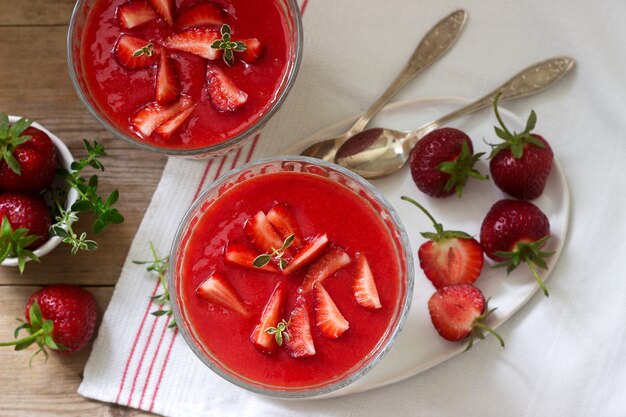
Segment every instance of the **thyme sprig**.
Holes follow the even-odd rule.
[[[234,63],[234,52],[244,52],[247,48],[246,44],[242,41],[231,41],[231,29],[229,25],[223,24],[220,29],[220,33],[222,38],[217,40],[212,43],[211,48],[221,50],[223,50],[223,60],[228,66],[232,66]]]
[[[284,341],[289,341],[290,335],[288,331],[289,323],[283,319],[278,323],[276,327],[267,327],[264,331],[269,334],[274,335],[276,342],[281,347]]]
[[[260,268],[264,267],[270,262],[272,258],[276,259],[281,270],[284,270],[287,265],[287,260],[283,257],[286,250],[290,247],[293,242],[295,238],[295,234],[290,234],[284,241],[280,248],[272,248],[272,251],[269,253],[262,254],[256,257],[253,262],[253,266]]]

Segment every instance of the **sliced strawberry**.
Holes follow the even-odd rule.
[[[160,104],[166,104],[174,100],[179,94],[181,89],[177,74],[171,59],[166,53],[162,53],[160,59],[157,71],[156,92],[156,101]]]
[[[117,7],[117,16],[120,27],[126,29],[130,29],[155,19],[158,17],[157,13],[147,0],[130,0]]]
[[[175,0],[150,0],[150,2],[156,11],[168,24],[172,25],[174,21]]]
[[[315,308],[316,316],[316,325],[323,335],[328,338],[335,339],[342,335],[349,327],[349,323],[341,313],[326,290],[320,283],[316,283],[314,287]]]
[[[177,34],[174,34],[165,39],[164,44],[166,48],[187,52],[211,60],[219,59],[221,56],[221,51],[210,47],[215,40],[221,39],[220,32],[214,29],[202,28],[191,28]]]
[[[131,35],[121,34],[115,45],[113,53],[117,61],[126,68],[132,69],[145,68],[156,64],[158,55],[153,43]]]
[[[282,248],[283,242],[263,212],[259,211],[247,221],[244,227],[244,230],[250,242],[257,248],[265,253],[270,253],[275,249]]]
[[[155,102],[149,103],[139,109],[132,117],[130,121],[131,125],[139,132],[146,137],[150,136],[157,128],[183,111],[193,106],[193,100],[188,96],[182,95],[180,99],[170,104],[162,106]]]
[[[351,258],[346,252],[341,249],[332,247],[328,250],[318,261],[311,265],[307,273],[303,282],[303,290],[305,293],[311,291],[316,282],[321,282],[320,283],[351,262]]]
[[[288,332],[289,336],[285,343],[285,348],[289,355],[295,358],[303,358],[312,356],[316,354],[315,348],[311,332],[307,301],[303,296],[296,301],[296,305],[290,315],[289,321]]]
[[[203,299],[211,303],[216,304],[240,314],[245,317],[249,317],[250,315],[242,299],[230,282],[221,275],[217,273],[213,273],[204,281],[200,285],[196,291],[197,295]]]
[[[263,53],[264,49],[264,45],[256,38],[250,38],[242,40],[246,46],[246,50],[242,52],[238,53],[239,58],[245,62],[251,64],[257,62]]]
[[[224,112],[236,110],[246,103],[248,96],[244,91],[240,90],[228,76],[218,67],[214,65],[209,65],[207,69],[207,86],[210,98],[213,105],[216,109]]]
[[[225,23],[225,18],[223,10],[215,4],[210,2],[201,2],[203,3],[198,3],[186,9],[179,14],[176,20],[176,24],[180,27],[185,28],[203,26],[220,26]]]
[[[297,249],[302,246],[301,231],[294,214],[290,207],[285,204],[279,203],[274,206],[267,214],[267,218],[283,240],[293,234],[295,237],[290,248]]]
[[[155,133],[161,137],[165,141],[169,141],[174,133],[179,130],[183,123],[188,119],[195,109],[196,105],[194,103],[189,107],[187,107],[179,112],[178,114],[164,123],[156,129]]]
[[[488,310],[483,293],[477,288],[469,284],[461,284],[443,287],[437,290],[428,301],[428,307],[432,322],[438,333],[445,339],[451,341],[457,341],[470,337],[467,349],[472,346],[474,337],[483,338],[483,330],[490,332],[499,340],[500,344],[504,347],[504,342],[498,333],[484,324],[484,320],[493,310]]]
[[[267,328],[276,328],[281,319],[283,307],[286,297],[286,292],[283,283],[279,282],[276,286],[273,292],[265,306],[259,322],[250,337],[250,339],[257,349],[264,353],[269,354],[274,353],[278,347],[275,336],[266,332]]]
[[[328,238],[326,234],[316,236],[308,242],[304,244],[294,257],[289,262],[287,266],[284,270],[284,274],[290,274],[308,265],[319,258],[328,246],[329,242]]]
[[[254,260],[256,259],[259,253],[239,242],[229,242],[225,251],[225,260],[228,264],[242,266],[251,269],[275,273],[280,273],[279,269],[270,263],[260,268],[253,265]]]
[[[352,285],[354,296],[357,303],[363,307],[370,309],[378,309],[382,307],[373,275],[367,259],[365,255],[362,254],[358,256],[356,268],[356,275]]]
[[[481,246],[474,238],[466,238],[454,237],[456,238],[443,239],[436,241],[428,241],[422,244],[418,251],[418,256],[420,261],[420,265],[426,276],[433,284],[437,288],[455,284],[470,284],[476,281],[482,270],[484,261],[483,251]]]

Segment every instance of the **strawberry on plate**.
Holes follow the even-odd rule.
[[[283,241],[267,218],[264,212],[260,211],[247,220],[244,226],[244,231],[250,242],[258,249],[264,252],[271,253],[283,246]]]
[[[312,335],[308,310],[308,304],[305,297],[300,297],[296,302],[295,306],[290,315],[288,322],[288,327],[287,331],[289,335],[285,342],[285,348],[288,354],[295,358],[304,358],[312,356],[316,354],[315,348]]]
[[[57,161],[56,149],[50,138],[41,130],[31,127],[32,120],[22,118],[10,126],[7,114],[0,114],[0,150],[1,154],[0,167],[0,190],[7,191],[40,191],[50,187],[55,177]]]
[[[322,257],[310,266],[304,279],[302,286],[304,293],[310,292],[315,284],[316,283],[321,283],[326,279],[342,268],[350,264],[351,260],[350,256],[342,249],[335,247],[330,247]]]
[[[165,39],[164,44],[166,48],[185,52],[193,54],[209,60],[215,60],[221,58],[221,51],[212,47],[213,42],[221,38],[221,36],[218,30],[207,28],[191,28],[179,33],[174,34]]]
[[[150,0],[150,2],[158,14],[171,26],[174,22],[175,0]]]
[[[402,199],[413,204],[423,211],[432,222],[436,232],[424,232],[420,234],[429,240],[422,244],[418,251],[420,266],[431,283],[437,288],[455,284],[470,284],[476,281],[482,270],[484,262],[483,249],[476,239],[462,231],[444,230],[443,225],[437,222],[434,218],[424,207],[414,200],[403,195]]]
[[[319,283],[314,284],[314,293],[316,320],[316,325],[324,336],[331,339],[335,339],[341,336],[349,327],[349,323],[341,313],[332,299],[324,287]]]
[[[451,341],[458,341],[469,338],[466,350],[471,348],[475,338],[484,339],[484,330],[495,336],[503,348],[505,343],[498,333],[483,322],[495,309],[487,309],[487,303],[482,292],[471,284],[460,284],[440,288],[431,296],[428,302],[428,307],[433,325],[442,338]]]
[[[0,197],[0,216],[2,220],[0,228],[0,263],[9,256],[18,258],[19,271],[23,272],[27,259],[37,260],[38,258],[31,250],[37,248],[47,241],[49,237],[48,231],[52,224],[50,211],[43,197],[35,193],[2,193]]]
[[[92,337],[95,327],[97,315],[97,307],[93,295],[81,287],[65,284],[58,284],[44,287],[32,295],[27,302],[25,310],[25,320],[15,331],[16,339],[21,330],[25,330],[29,335],[25,338],[6,343],[0,343],[0,346],[14,345],[16,350],[22,350],[36,342],[39,348],[32,357],[41,352],[48,358],[47,348],[62,355],[70,355],[83,349]]]
[[[303,244],[298,252],[291,259],[283,272],[288,275],[291,274],[308,265],[319,258],[329,245],[329,241],[326,234],[322,234],[314,237]]]
[[[263,53],[265,46],[256,38],[242,39],[241,42],[245,43],[246,49],[242,52],[238,52],[238,56],[240,59],[248,64],[252,64],[258,61]]]
[[[498,111],[499,94],[494,101],[493,108],[497,119],[501,127],[495,127],[496,135],[504,141],[494,146],[489,158],[490,162],[490,172],[495,184],[504,192],[518,199],[531,200],[538,198],[543,192],[552,168],[553,154],[551,147],[544,138],[531,132],[535,128],[537,117],[535,112],[531,111],[524,130],[520,133],[512,132],[505,125]]]
[[[209,64],[207,70],[207,86],[211,102],[216,109],[223,112],[231,112],[236,110],[245,104],[248,98],[248,94],[238,88],[230,78],[217,66]]]
[[[279,346],[283,345],[283,339],[285,330],[284,326],[278,326],[281,319],[283,307],[286,299],[286,291],[282,282],[279,282],[272,293],[265,306],[258,324],[255,327],[250,337],[250,339],[257,349],[266,354],[271,354],[275,352]]]
[[[294,239],[291,248],[296,249],[303,245],[301,240],[302,234],[299,225],[291,208],[283,203],[278,203],[268,212],[266,216],[268,220],[276,230],[282,239],[288,239],[286,238],[294,234]]]
[[[352,285],[352,288],[355,300],[359,305],[365,308],[373,310],[380,309],[382,306],[379,297],[374,277],[366,257],[364,254],[360,254],[357,259],[356,272]]]
[[[165,105],[160,105],[156,102],[150,102],[139,109],[133,116],[130,121],[132,126],[145,137],[149,137],[155,130],[166,122],[189,108],[193,107],[194,103],[191,97],[182,94],[178,101]]]
[[[246,318],[250,317],[250,314],[241,297],[229,281],[224,277],[217,273],[212,273],[209,277],[200,284],[196,291],[197,295],[201,298],[213,304],[219,305],[229,310],[236,312]]]
[[[464,132],[453,128],[441,128],[431,132],[418,141],[409,156],[409,163],[412,177],[419,190],[432,197],[446,197],[455,193],[460,197],[467,180],[471,177],[482,180],[487,179],[474,169],[474,165],[484,153],[474,154],[472,141]]]
[[[162,105],[174,101],[178,96],[181,90],[180,84],[171,58],[165,52],[161,54],[157,70],[156,89],[156,94],[155,94],[157,103]]]
[[[121,34],[118,39],[114,47],[114,55],[117,61],[123,66],[129,69],[137,69],[149,67],[155,65],[157,61],[158,52],[153,42],[149,41],[127,34]]]
[[[229,242],[224,253],[224,258],[225,262],[232,265],[236,265],[251,269],[260,270],[273,273],[280,273],[280,271],[277,267],[270,263],[268,263],[261,267],[254,266],[254,262],[260,254],[256,251],[241,243],[237,242]]]
[[[147,0],[130,0],[117,7],[117,16],[119,25],[124,29],[131,29],[155,19],[158,18],[157,13]]]
[[[219,26],[225,23],[225,17],[222,8],[211,2],[200,2],[181,11],[176,19],[176,23],[179,27],[184,28],[203,26]]]
[[[486,255],[499,263],[493,267],[506,267],[508,274],[523,262],[527,264],[546,297],[550,294],[534,266],[547,270],[546,258],[554,254],[554,252],[543,252],[542,248],[550,237],[550,225],[547,216],[536,206],[529,201],[504,199],[497,202],[490,208],[483,221],[480,233],[480,240]]]

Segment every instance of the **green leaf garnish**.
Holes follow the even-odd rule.
[[[231,29],[229,25],[223,24],[220,29],[221,39],[215,41],[211,44],[211,48],[221,50],[223,50],[223,60],[228,66],[232,66],[234,63],[234,51],[239,52],[244,52],[247,48],[245,43],[241,41],[231,41]]]
[[[32,138],[28,135],[22,135],[25,130],[33,124],[33,120],[21,118],[10,126],[8,114],[1,113],[0,116],[0,157],[9,167],[12,171],[18,175],[21,175],[21,168],[13,153],[16,148]]]
[[[284,241],[280,248],[272,248],[272,252],[260,255],[255,258],[252,265],[258,268],[261,268],[265,266],[270,262],[272,258],[276,259],[281,270],[285,269],[288,263],[286,259],[283,258],[285,252],[292,244],[295,238],[295,234],[290,234]]]
[[[289,341],[290,335],[288,332],[289,323],[283,319],[278,323],[276,327],[267,327],[264,331],[269,334],[274,335],[276,343],[281,347],[284,341]]]
[[[149,57],[153,55],[154,53],[154,44],[152,43],[148,43],[143,47],[137,50],[133,53],[133,57],[139,57],[143,55],[145,55]]]
[[[484,153],[479,153],[473,154],[469,149],[468,143],[465,140],[462,144],[461,151],[458,157],[453,161],[448,161],[440,163],[437,168],[441,171],[450,175],[448,180],[443,189],[447,192],[454,188],[458,197],[462,196],[463,189],[467,181],[471,177],[480,180],[485,180],[489,177],[483,175],[474,168],[475,163],[479,160]]]
[[[20,273],[23,273],[25,266],[27,260],[40,261],[34,253],[26,248],[39,239],[40,237],[36,235],[29,235],[29,230],[26,228],[18,228],[15,232],[12,228],[8,218],[4,215],[0,227],[0,263],[4,261],[7,257],[14,257],[18,259],[18,266]]]

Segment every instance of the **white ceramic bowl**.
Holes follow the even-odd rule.
[[[56,147],[58,164],[67,170],[71,172],[71,165],[74,159],[66,145],[54,134],[38,123],[34,122],[31,126],[36,128],[47,134]],[[50,252],[62,242],[62,238],[55,236],[48,239],[44,244],[33,251],[36,256],[40,258]],[[75,189],[71,189],[68,194],[67,200],[64,208],[69,209],[78,198],[78,194]],[[18,266],[18,260],[14,257],[8,257],[0,264],[4,266]],[[9,115],[9,123],[16,123],[21,117]],[[62,185],[64,180],[56,176],[55,183]]]

